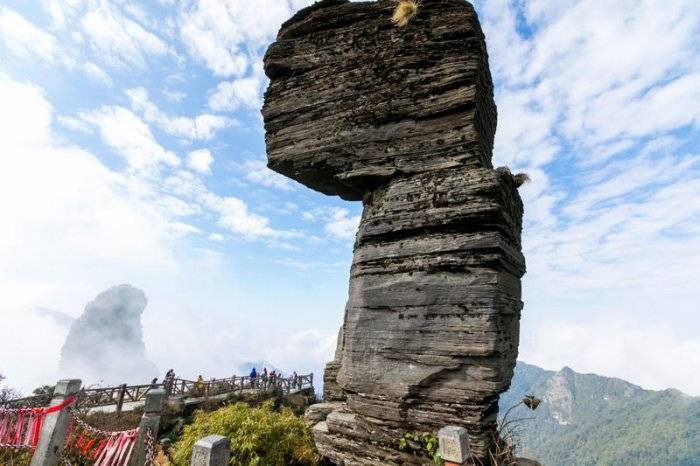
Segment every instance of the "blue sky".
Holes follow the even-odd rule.
[[[266,169],[260,106],[266,83],[261,66],[262,55],[283,21],[309,0],[164,0],[145,2],[121,0],[5,1],[0,2],[0,206],[4,222],[0,237],[0,370],[13,385],[26,389],[55,379],[59,350],[68,329],[64,315],[78,316],[86,303],[106,287],[127,282],[144,290],[150,301],[143,318],[148,356],[163,370],[173,366],[182,375],[228,375],[240,362],[265,359],[278,367],[317,371],[331,356],[346,297],[353,238],[362,206],[315,193]],[[700,395],[700,329],[698,272],[700,268],[700,13],[694,1],[486,0],[475,2],[487,39],[499,113],[494,163],[530,173],[533,181],[521,189],[526,209],[524,241],[528,270],[524,283],[521,359],[551,369],[568,365],[579,371],[622,377],[649,388],[676,387]]]

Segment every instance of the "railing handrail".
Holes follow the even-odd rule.
[[[159,383],[151,384],[128,385],[124,384],[108,387],[82,388],[79,394],[79,402],[89,400],[95,400],[95,403],[86,403],[91,407],[119,405],[121,400],[114,399],[115,392],[123,397],[126,393],[130,394],[128,401],[122,398],[121,402],[127,401],[132,402],[140,401],[151,390],[157,388],[164,388],[172,393],[177,392],[183,396],[187,395],[186,391],[192,394],[192,388],[196,388],[198,381],[179,378],[173,378]],[[256,385],[243,383],[251,380],[251,376],[233,376],[229,378],[202,380],[206,390],[213,384],[223,385],[228,383],[233,389],[219,391],[216,395],[248,389],[266,390],[272,387]],[[52,397],[45,395],[35,395],[17,399],[0,402],[0,407],[18,406],[29,406],[33,407],[47,405]],[[297,375],[297,388],[302,389],[304,385],[313,387],[313,373],[302,375]],[[283,377],[276,375],[276,384],[285,385],[288,392],[296,388],[292,386],[293,376]],[[107,398],[100,404],[100,397],[107,394]],[[201,393],[194,393],[193,396],[201,396]],[[133,399],[134,390],[138,398]],[[257,379],[261,379],[261,374],[258,374]],[[269,375],[266,383],[270,383]]]

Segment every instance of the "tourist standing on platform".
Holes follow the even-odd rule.
[[[251,388],[255,388],[256,384],[257,374],[256,369],[254,366],[250,374],[250,382]]]
[[[262,372],[261,377],[262,389],[265,390],[267,389],[268,377],[268,373],[266,367],[264,367]]]

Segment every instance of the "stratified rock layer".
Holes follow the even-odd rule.
[[[303,10],[286,23],[265,56],[265,70],[271,80],[264,107],[269,167],[323,193],[364,202],[364,209],[355,245],[348,302],[335,360],[327,365],[324,381],[324,398],[333,404],[309,417],[320,452],[340,464],[421,464],[426,458],[398,451],[398,441],[406,431],[435,431],[446,425],[462,425],[468,429],[474,457],[485,459],[494,432],[498,395],[508,387],[517,354],[521,302],[520,279],[525,270],[520,244],[522,206],[515,181],[507,169],[493,170],[491,160],[496,114],[484,38],[472,6],[462,0],[423,0],[417,15],[405,28],[395,27],[390,21],[395,1],[352,3],[342,0],[326,0]]]

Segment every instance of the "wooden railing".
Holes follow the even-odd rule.
[[[291,377],[284,378],[278,376],[272,381],[270,377],[264,382],[260,376],[253,380],[248,376],[235,376],[230,378],[205,380],[201,382],[177,378],[167,379],[163,383],[138,385],[129,385],[123,384],[118,386],[82,389],[79,395],[78,402],[79,407],[89,408],[116,405],[116,410],[120,412],[124,404],[143,401],[150,391],[156,389],[164,389],[171,398],[203,398],[251,390],[263,392],[278,390],[283,394],[287,394],[307,388],[313,388],[313,374],[299,375],[295,379]],[[0,407],[12,408],[47,406],[51,396],[39,395],[35,396],[0,402]]]

